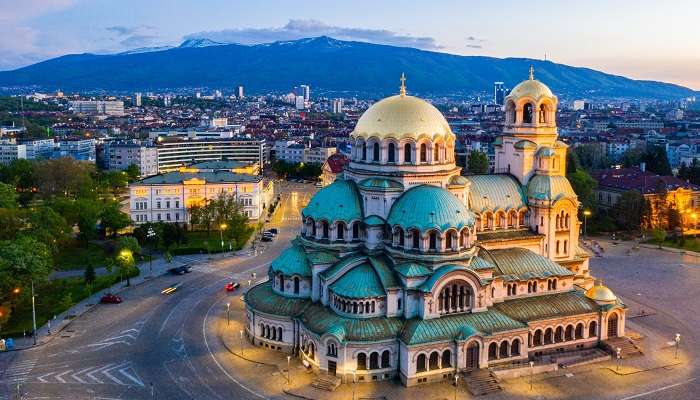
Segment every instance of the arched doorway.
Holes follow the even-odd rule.
[[[467,346],[466,355],[466,363],[465,367],[467,371],[470,371],[479,368],[479,344],[476,342],[472,342]]]
[[[612,313],[608,318],[608,322],[607,333],[608,338],[613,338],[618,336],[618,317],[616,313]]]

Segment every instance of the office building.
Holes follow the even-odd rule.
[[[501,106],[502,106],[506,95],[507,95],[507,90],[504,85],[504,82],[494,82],[494,104]]]
[[[31,160],[48,159],[52,157],[55,150],[56,146],[54,139],[34,139],[32,140],[24,140],[20,142],[26,146],[26,158]]]
[[[54,152],[53,158],[68,157],[77,160],[95,162],[96,158],[96,148],[94,139],[62,139],[59,143],[58,150]]]
[[[70,106],[75,113],[79,113],[97,115],[124,116],[124,105],[123,101],[76,100],[78,101],[70,101]]]
[[[338,114],[342,113],[343,107],[343,99],[341,98],[337,99],[334,99],[332,102],[332,112]]]
[[[156,145],[158,150],[158,172],[166,172],[176,170],[180,167],[199,162],[218,160],[228,160],[258,163],[263,166],[270,160],[265,140],[238,138],[214,139],[199,139],[167,138],[158,141]]]
[[[237,89],[237,98],[239,99],[243,99],[244,97],[244,87],[242,86],[238,86]]]
[[[139,169],[141,177],[151,176],[158,173],[158,157],[157,148],[151,144],[144,144],[138,141],[116,141],[105,144],[105,155],[108,170],[125,170],[131,165],[136,165]]]
[[[134,96],[134,105],[137,107],[141,107],[142,103],[142,94],[137,92]]]
[[[5,165],[10,164],[14,161],[18,159],[26,159],[26,146],[23,144],[19,144],[13,139],[5,139],[0,141],[0,164]]]

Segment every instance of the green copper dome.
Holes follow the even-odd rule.
[[[363,190],[374,191],[390,192],[399,191],[397,192],[403,191],[404,188],[402,184],[396,181],[390,179],[373,177],[361,180],[358,184],[358,187]]]
[[[407,191],[392,205],[387,221],[390,226],[400,226],[405,229],[416,228],[421,231],[432,229],[438,229],[443,232],[450,228],[455,228],[459,230],[465,227],[474,225],[475,218],[473,213],[467,209],[463,203],[448,191],[439,187],[428,185],[419,185]]]
[[[379,297],[384,296],[385,292],[382,284],[373,267],[369,263],[364,263],[354,267],[349,271],[345,273],[342,277],[330,285],[330,289],[337,295],[342,297],[354,299],[364,298]]]
[[[286,276],[297,275],[303,277],[311,277],[311,267],[304,249],[298,243],[293,243],[292,246],[284,250],[271,264],[271,270],[275,272],[279,272]]]
[[[362,208],[359,194],[354,182],[342,179],[337,179],[336,181],[320,190],[312,197],[308,204],[302,211],[303,218],[310,217],[316,220],[320,220],[324,219],[330,222],[339,221],[349,222],[362,219]]]
[[[577,198],[576,194],[567,178],[563,176],[535,175],[528,183],[528,198],[539,200],[547,200],[554,201],[563,198]]]

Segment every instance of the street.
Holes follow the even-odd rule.
[[[245,287],[254,272],[258,280],[266,276],[267,267],[297,233],[300,222],[299,211],[308,200],[313,188],[308,185],[293,185],[282,183],[280,207],[265,228],[276,227],[281,231],[274,241],[258,247],[257,255],[216,259],[193,265],[192,273],[181,276],[165,275],[123,292],[124,303],[117,305],[98,305],[73,322],[53,340],[42,346],[27,350],[0,354],[0,399],[15,398],[19,392],[23,399],[49,398],[74,400],[99,398],[122,399],[231,399],[252,399],[257,397],[238,385],[219,362],[217,354],[225,352],[215,335],[207,331],[206,320],[208,315],[222,312],[214,306],[221,305],[226,297],[241,296],[241,290],[228,295],[223,288],[228,280],[238,280]],[[161,294],[161,289],[182,281],[182,287],[170,295]]]

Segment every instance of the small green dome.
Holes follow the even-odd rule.
[[[402,184],[396,181],[390,179],[382,178],[378,178],[374,177],[361,180],[358,184],[358,187],[361,189],[371,191],[379,191],[386,192],[399,191],[397,192],[403,191],[404,188]]]
[[[549,158],[554,157],[556,153],[555,152],[551,147],[548,147],[544,146],[546,147],[542,147],[536,152],[536,156],[543,158]]]
[[[429,229],[438,229],[443,232],[451,228],[461,229],[465,227],[474,225],[475,218],[473,213],[467,209],[465,205],[450,192],[440,187],[429,185],[419,185],[403,193],[391,208],[387,221],[390,226],[400,226],[405,229],[416,228],[421,231],[425,231]]]
[[[537,144],[531,141],[527,140],[520,140],[513,145],[517,149],[531,149],[533,150],[537,148]]]
[[[342,179],[337,179],[331,184],[318,191],[311,199],[308,204],[302,211],[303,218],[310,217],[316,220],[320,220],[324,219],[330,222],[339,221],[349,222],[362,219],[362,208],[359,194],[354,182]]]
[[[337,295],[345,298],[356,299],[386,296],[385,291],[382,284],[373,267],[369,263],[364,263],[354,267],[340,278],[330,285],[330,289]]]
[[[538,200],[544,200],[555,201],[561,198],[577,198],[576,194],[567,178],[564,176],[536,175],[528,182],[528,198]]]
[[[451,177],[449,181],[448,186],[466,186],[470,183],[469,182],[464,176],[458,175],[454,175],[456,176]]]
[[[311,267],[304,249],[298,243],[293,243],[292,246],[284,250],[271,264],[271,269],[272,271],[281,273],[286,276],[297,275],[303,277],[312,277]]]

